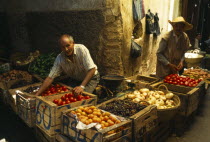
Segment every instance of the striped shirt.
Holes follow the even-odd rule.
[[[79,81],[83,81],[88,71],[93,68],[96,68],[95,75],[98,73],[97,68],[92,59],[88,49],[83,45],[81,44],[75,44],[74,47],[73,62],[69,59],[66,56],[64,52],[62,52],[57,56],[53,66],[49,74],[49,77],[54,78],[58,76],[63,72],[70,77]]]

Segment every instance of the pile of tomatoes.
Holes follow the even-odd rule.
[[[53,94],[66,92],[70,90],[65,86],[64,86],[58,84],[54,84],[56,85],[51,85],[46,91],[41,94],[41,96],[48,96]]]
[[[164,80],[165,84],[166,83],[177,85],[182,85],[192,87],[194,87],[198,85],[198,83],[202,81],[202,79],[193,79],[188,77],[182,76],[177,75],[179,74],[171,74],[167,76],[166,76]]]
[[[79,95],[75,96],[75,95],[71,93],[67,93],[69,94],[66,94],[60,97],[62,98],[58,99],[54,99],[53,102],[54,103],[58,105],[59,106],[72,103],[75,102],[84,100],[89,99],[90,99],[90,96]]]

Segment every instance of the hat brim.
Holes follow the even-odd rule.
[[[169,20],[168,21],[172,26],[177,23],[184,23],[185,24],[184,31],[191,30],[193,27],[193,25],[185,21],[181,21],[173,22]]]

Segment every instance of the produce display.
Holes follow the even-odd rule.
[[[66,92],[70,90],[65,86],[57,84],[56,85],[52,85],[45,91],[40,95],[43,96],[48,96],[53,94]]]
[[[166,93],[166,94],[162,91],[152,91],[146,88],[141,88],[143,89],[133,91],[132,93],[128,93],[127,96],[127,98],[131,99],[133,102],[137,103],[141,103],[141,101],[145,101],[152,105],[156,105],[158,109],[163,109],[175,107],[175,103],[172,98],[173,98],[174,94],[172,93]]]
[[[198,79],[203,79],[201,80],[208,78],[210,78],[210,73],[209,72],[204,70],[205,69],[188,69],[184,70],[184,71],[183,75],[188,76],[191,78]]]
[[[55,62],[56,54],[54,53],[49,53],[51,54],[41,55],[30,64],[29,68],[29,72],[36,74],[37,74],[41,77],[44,78],[49,74],[50,70],[53,66],[54,60]]]
[[[87,107],[79,107],[79,108],[75,110],[70,112],[72,114],[76,115],[79,121],[87,125],[91,124],[92,123],[96,123],[100,124],[102,129],[104,129],[108,127],[116,124],[121,123],[121,121],[113,115],[111,113],[103,111],[99,109],[94,106],[91,106]]]
[[[30,93],[35,93],[39,90],[40,86],[36,86],[32,87],[33,86],[26,88],[28,89],[23,90],[24,92],[28,93],[32,94]]]
[[[21,80],[13,84],[10,88],[12,89],[21,87],[35,83],[37,82],[35,81],[31,81]]]
[[[16,70],[12,70],[6,73],[2,73],[4,74],[0,75],[0,81],[8,81],[21,79],[28,80],[32,80],[32,77],[28,72],[24,71]]]
[[[81,101],[86,99],[90,99],[90,96],[79,95],[75,96],[73,93],[69,93],[67,94],[66,94],[60,97],[62,98],[58,99],[54,99],[53,102],[54,103],[58,105],[59,106],[72,103],[74,102]]]
[[[141,104],[130,102],[132,101],[126,100],[115,100],[109,103],[101,105],[103,106],[98,107],[103,110],[108,111],[116,115],[124,117],[129,117],[137,113],[146,107],[146,106]]]
[[[183,85],[185,86],[194,87],[198,85],[198,82],[199,84],[202,80],[201,78],[199,79],[194,79],[189,77],[183,76],[179,76],[176,74],[173,74],[166,76],[164,80],[165,84],[166,83],[177,85]]]

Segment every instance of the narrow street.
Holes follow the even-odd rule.
[[[210,88],[208,88],[203,105],[199,108],[198,113],[195,118],[188,130],[187,129],[183,136],[179,137],[172,136],[166,141],[169,142],[210,142],[210,108]]]

